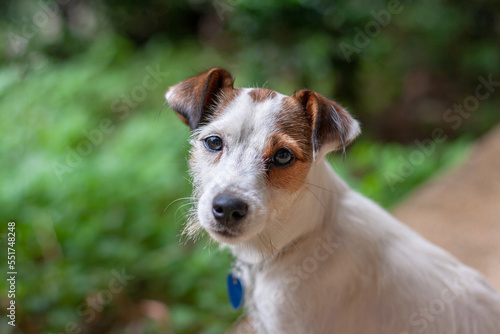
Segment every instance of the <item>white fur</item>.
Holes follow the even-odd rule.
[[[216,240],[229,247],[237,258],[246,290],[246,307],[256,333],[415,334],[500,334],[500,297],[478,272],[462,264],[448,253],[425,240],[371,201],[352,190],[338,177],[324,160],[315,161],[309,171],[305,185],[293,194],[269,187],[262,169],[262,155],[269,137],[275,129],[275,121],[283,95],[256,104],[248,94],[249,90],[243,90],[222,115],[194,133],[192,170],[198,198],[197,215],[199,223]],[[245,218],[237,237],[227,238],[217,234],[217,224],[212,215],[212,201],[217,194],[228,190],[243,198],[249,204],[249,216]],[[203,139],[212,135],[222,136],[224,143],[224,152],[217,161],[216,154],[205,149]],[[348,133],[358,134],[360,128],[355,121]],[[239,333],[247,333],[242,327]]]

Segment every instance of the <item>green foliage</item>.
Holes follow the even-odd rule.
[[[463,162],[468,152],[469,140],[463,139],[452,142],[436,143],[429,144],[425,149],[418,145],[403,146],[398,144],[383,144],[370,142],[360,138],[344,156],[338,155],[331,155],[330,161],[335,170],[354,188],[383,206],[383,207],[390,208],[399,203],[421,183],[434,177],[438,177],[442,174]]]

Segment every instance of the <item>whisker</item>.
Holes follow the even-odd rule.
[[[174,217],[175,221],[178,221],[177,217],[178,211],[182,209],[193,204],[194,203],[190,203],[192,202],[181,205],[175,212]],[[192,210],[188,210],[186,213],[186,221],[187,221],[191,220],[190,216],[193,214],[189,212]]]
[[[274,254],[278,252],[278,251],[274,245],[273,246],[272,240],[269,234],[267,233],[268,238],[270,247],[271,249],[271,254]]]
[[[280,220],[276,219],[273,220],[278,223],[282,229],[278,228],[275,227],[271,225],[270,228],[272,228],[283,235],[286,239],[288,236],[282,231],[285,230],[286,230],[286,228]],[[296,241],[294,240],[293,239],[290,243],[291,246],[295,248],[295,250],[299,250],[299,249],[296,244]]]
[[[339,192],[334,190],[325,188],[314,184],[309,182],[306,182],[307,185],[310,185],[322,190],[325,191],[335,194],[340,194]]]
[[[163,111],[165,107],[165,106],[168,102],[165,100],[157,114],[155,118],[155,120],[158,120],[160,118],[161,114]],[[168,105],[167,108],[168,110]]]
[[[266,248],[267,251],[269,251],[266,244],[265,239],[264,241],[263,236],[260,232],[258,235],[258,236],[261,243],[263,244],[264,248]],[[263,256],[262,252],[261,255],[262,256]]]
[[[324,205],[318,197],[312,190],[307,187],[306,186],[306,190],[308,190],[316,199],[320,204],[325,213],[327,212],[327,210]]]
[[[165,208],[163,212],[167,212],[165,211],[173,204],[179,201],[184,200],[193,200],[195,199],[191,196],[187,197],[185,197],[179,198],[175,200],[174,200],[168,204]]]
[[[269,247],[269,245],[264,236],[262,233],[259,233],[258,236],[261,243],[264,247],[267,252],[271,254],[275,254],[272,251],[272,247]],[[260,256],[263,258],[266,258],[268,254],[265,254],[263,250],[261,249],[259,249]]]

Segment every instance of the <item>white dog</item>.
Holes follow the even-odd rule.
[[[477,271],[464,265],[445,251],[433,245],[398,221],[376,204],[349,188],[323,159],[328,152],[344,148],[361,132],[358,123],[340,105],[310,90],[301,90],[289,97],[264,88],[233,88],[233,77],[225,70],[216,68],[171,87],[165,95],[170,106],[193,131],[191,168],[195,186],[196,214],[187,227],[188,233],[195,233],[201,226],[215,240],[229,247],[238,261],[233,274],[236,307],[239,302],[240,280],[244,290],[244,303],[252,324],[252,332],[262,333],[405,334],[500,334],[500,296]],[[249,328],[240,328],[241,333],[249,332]]]

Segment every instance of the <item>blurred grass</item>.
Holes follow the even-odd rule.
[[[169,318],[163,332],[188,333],[222,333],[240,315],[231,311],[225,292],[225,277],[230,265],[230,255],[207,245],[207,241],[180,243],[183,217],[189,200],[173,201],[191,195],[186,169],[189,131],[164,104],[164,91],[168,86],[209,67],[232,64],[232,60],[207,47],[203,48],[189,41],[175,47],[164,40],[153,40],[137,53],[126,40],[115,37],[105,37],[96,41],[89,50],[62,63],[53,63],[49,60],[29,67],[11,66],[0,69],[0,129],[2,136],[0,167],[0,221],[16,220],[18,280],[17,284],[18,322],[23,332],[60,333],[71,320],[90,332],[133,333],[132,325],[142,323],[143,332],[159,332],[158,325],[142,316],[138,305],[144,300],[156,300],[168,305]],[[352,186],[387,207],[395,205],[419,184],[459,162],[465,157],[470,142],[466,139],[442,144],[391,192],[384,176],[387,171],[398,171],[400,157],[407,158],[417,147],[375,143],[362,136],[343,157],[337,155],[330,158],[337,170]],[[113,276],[112,269],[134,276],[123,291],[113,295],[110,304],[90,323],[80,310],[87,297],[107,288]],[[126,112],[113,112],[113,105],[125,106],[123,99],[143,83],[149,65],[169,74],[140,101],[136,100]],[[68,154],[88,140],[83,131],[97,130],[103,120],[111,120],[109,129],[81,160],[69,158]],[[294,88],[284,79],[268,82],[268,87],[290,94]],[[251,74],[234,68],[238,86],[254,85]],[[54,166],[68,165],[68,158],[75,165],[59,176]],[[0,332],[9,333],[12,329],[2,322]],[[6,308],[7,299],[3,294],[0,298],[1,306]],[[2,232],[2,248],[5,249],[6,232]],[[4,279],[0,284],[2,289],[6,287]]]

